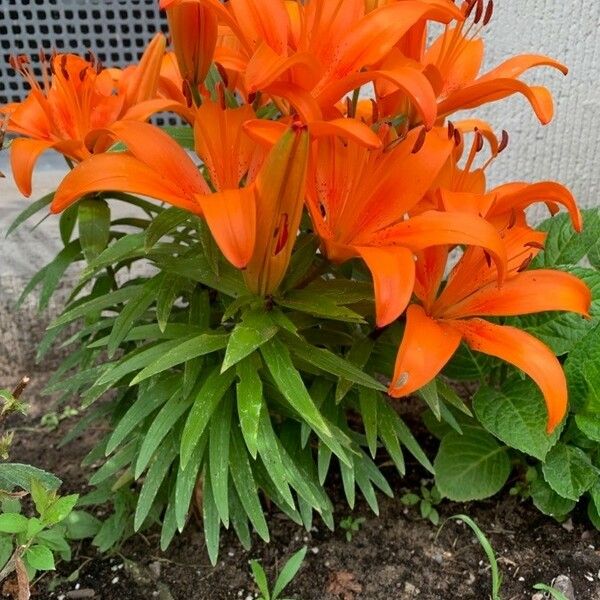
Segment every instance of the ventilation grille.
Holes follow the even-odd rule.
[[[8,61],[12,53],[29,55],[36,74],[40,75],[38,54],[41,49],[48,55],[54,48],[59,52],[69,52],[84,55],[87,50],[92,50],[104,65],[120,67],[137,62],[146,45],[157,31],[167,32],[166,20],[161,17],[158,7],[158,0],[0,0],[0,103],[19,101],[27,95],[28,87],[10,67]]]

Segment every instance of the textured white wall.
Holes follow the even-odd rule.
[[[548,126],[541,126],[524,98],[519,96],[479,109],[479,113],[497,129],[507,129],[512,137],[509,149],[491,166],[489,172],[491,184],[514,180],[532,180],[553,179],[566,184],[575,194],[582,207],[600,207],[600,0],[496,0],[494,18],[484,32],[486,42],[486,68],[491,68],[514,53],[539,53],[549,55],[569,66],[570,72],[567,77],[548,67],[539,67],[523,77],[529,82],[544,85],[550,88],[555,97],[555,118]]]

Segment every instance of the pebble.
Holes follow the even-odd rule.
[[[544,594],[540,592],[537,592],[539,593],[535,593],[532,597],[531,600],[545,600]]]
[[[573,585],[569,577],[564,575],[560,575],[556,577],[551,585],[564,594],[567,600],[575,600],[575,593]]]
[[[94,589],[88,588],[83,588],[81,589],[77,588],[73,590],[66,593],[66,598],[74,600],[80,600],[90,598],[94,598],[96,594]]]
[[[120,577],[116,576],[112,579],[111,584],[115,585],[119,582],[119,578]]]
[[[160,561],[155,561],[151,563],[150,563],[148,568],[154,577],[155,579],[159,579],[161,574],[161,565]]]
[[[311,547],[311,552],[316,555],[317,554],[319,553],[319,548],[317,547],[313,547],[312,549]]]
[[[420,594],[420,589],[416,587],[416,586],[409,582],[404,583],[404,592],[413,596]]]

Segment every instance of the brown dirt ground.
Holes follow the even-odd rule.
[[[455,600],[483,600],[489,597],[490,573],[483,551],[466,525],[452,521],[446,524],[436,540],[437,528],[420,518],[417,509],[403,507],[398,498],[390,500],[380,497],[381,515],[377,519],[362,500],[353,514],[367,519],[351,542],[346,541],[344,531],[329,532],[321,522],[309,534],[275,511],[268,514],[273,541],[268,545],[257,540],[249,554],[243,551],[231,532],[223,535],[219,564],[213,569],[209,563],[200,526],[194,521],[165,554],[159,552],[158,531],[131,539],[116,556],[99,556],[87,542],[77,546],[73,562],[60,564],[57,576],[64,578],[81,566],[77,582],[59,584],[53,592],[47,591],[53,575],[46,575],[34,588],[34,598],[99,598],[103,600],[139,600],[151,598],[162,600],[250,600],[258,595],[249,573],[248,560],[259,558],[272,579],[288,556],[305,544],[309,549],[306,561],[298,576],[286,591],[285,596],[298,600]],[[440,508],[442,519],[458,513],[470,514],[488,535],[497,553],[504,579],[501,595],[503,600],[531,599],[533,584],[540,582],[548,583],[559,574],[569,575],[575,587],[577,600],[600,600],[600,533],[591,530],[583,515],[574,514],[572,527],[565,527],[542,515],[529,504],[505,493],[489,501],[467,504],[443,503]],[[78,464],[90,446],[92,435],[59,451],[56,446],[70,424],[64,423],[57,431],[20,429],[13,447],[12,460],[27,462],[54,472],[64,480],[63,492],[81,492],[85,485],[85,475]],[[400,495],[406,490],[417,490],[424,473],[416,464],[407,463],[409,476],[402,480],[388,473],[392,486]],[[332,497],[337,500],[336,522],[348,514],[338,481],[333,476],[329,483]],[[24,425],[38,425],[39,418]]]

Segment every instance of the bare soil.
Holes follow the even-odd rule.
[[[310,548],[303,568],[283,596],[299,600],[406,600],[483,600],[489,597],[491,576],[483,551],[466,525],[450,520],[438,535],[438,528],[421,519],[417,509],[404,507],[398,498],[406,491],[418,490],[421,478],[427,476],[418,465],[407,463],[409,476],[401,480],[389,469],[389,479],[398,496],[394,499],[380,498],[381,515],[376,518],[360,500],[353,515],[367,518],[349,543],[340,527],[332,533],[320,522],[308,533],[274,510],[268,515],[272,536],[270,545],[257,540],[251,552],[244,552],[231,532],[223,535],[219,564],[212,569],[206,553],[201,528],[194,520],[165,554],[159,551],[159,531],[129,540],[117,555],[100,556],[87,542],[76,547],[73,562],[61,564],[56,575],[47,575],[34,586],[34,598],[99,598],[103,600],[138,600],[154,598],[161,600],[202,600],[253,599],[259,594],[249,574],[248,560],[260,559],[272,579],[292,553],[304,545]],[[535,582],[550,583],[559,573],[572,579],[577,600],[600,600],[600,534],[591,528],[583,514],[575,514],[572,520],[562,525],[540,514],[530,503],[505,493],[489,501],[467,504],[444,503],[439,507],[442,519],[462,512],[472,516],[488,536],[496,550],[503,575],[502,600],[531,599]],[[64,480],[63,492],[84,492],[86,475],[78,465],[92,443],[93,434],[58,451],[57,444],[72,423],[63,422],[58,431],[41,430],[38,416],[18,432],[11,458],[53,471]],[[338,480],[332,476],[329,485],[332,497],[337,500],[336,522],[349,514]],[[70,584],[63,579],[79,568],[79,577]],[[434,442],[423,435],[422,441],[430,448]],[[47,586],[59,584],[52,592]]]

